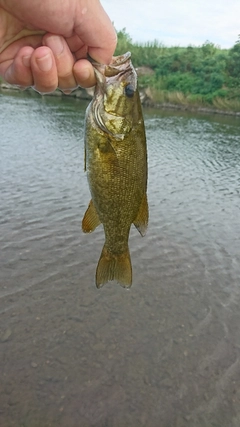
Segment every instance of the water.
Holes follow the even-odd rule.
[[[109,284],[97,291],[94,284],[95,269],[103,243],[103,232],[101,227],[88,236],[81,232],[81,220],[90,199],[84,168],[83,123],[86,104],[68,97],[60,99],[23,94],[0,95],[0,373],[0,425],[4,427],[136,427],[238,427],[240,423],[240,219],[239,205],[240,187],[240,120],[233,117],[199,115],[149,110],[145,112],[149,159],[149,177],[148,194],[150,210],[150,222],[147,234],[143,239],[133,227],[130,238],[130,246],[133,268],[133,287],[128,291],[115,284]]]

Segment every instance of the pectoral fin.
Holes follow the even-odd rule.
[[[141,235],[144,236],[146,232],[148,224],[148,208],[147,195],[145,194],[142,200],[137,216],[133,223]]]
[[[82,228],[83,232],[88,233],[89,233],[95,230],[96,227],[101,223],[99,218],[95,207],[92,200],[91,200],[83,218],[82,223]]]

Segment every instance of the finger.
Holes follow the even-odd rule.
[[[110,19],[99,1],[95,2],[88,2],[88,8],[76,12],[76,23],[75,32],[88,48],[88,54],[96,61],[105,64],[110,63],[116,47],[117,41],[117,36]],[[78,2],[78,6],[81,7],[81,2]],[[95,31],[92,31],[93,27]]]
[[[53,92],[57,88],[58,84],[58,78],[57,69],[55,61],[54,56],[50,48],[43,46],[36,49],[33,53],[31,57],[31,67],[33,76],[34,84],[34,89],[42,93],[48,93]]]
[[[84,44],[82,40],[81,40],[77,34],[74,34],[74,35],[65,39],[71,52],[75,53],[76,52],[84,46]]]
[[[4,78],[8,83],[25,87],[31,86],[33,83],[33,79],[30,62],[31,62],[31,56],[34,50],[31,46],[27,46],[22,48],[21,48],[13,60],[9,60],[2,64],[1,63],[1,67],[5,69],[3,74]]]
[[[12,37],[3,44],[0,49],[0,55],[7,47],[20,39],[24,39],[25,42],[26,38],[26,37],[31,36],[31,37],[37,35],[37,36],[45,34],[45,32],[41,30],[31,30],[24,28],[18,33],[14,36]]]
[[[75,60],[66,42],[62,36],[47,34],[43,39],[44,45],[49,47],[53,52],[57,69],[58,77],[58,87],[62,89],[62,90],[66,89],[70,89],[76,88],[77,84],[73,72],[73,67]]]
[[[74,64],[73,69],[76,81],[81,87],[86,88],[94,86],[96,84],[96,80],[94,70],[91,64],[88,60],[84,59],[80,59]]]
[[[20,82],[28,71],[24,68],[25,64],[21,64],[21,57],[28,56],[31,54],[34,48],[41,46],[41,42],[42,36],[28,36],[14,42],[6,48],[0,55],[0,75],[7,81],[12,84],[20,84]],[[28,78],[26,78],[26,85],[29,86],[29,81],[31,81],[31,70],[27,70],[29,71]],[[29,64],[27,62],[27,69]],[[29,50],[23,50],[24,48]],[[17,60],[15,63],[15,58]]]
[[[37,36],[35,31],[33,31],[33,35],[24,37],[20,39],[16,38],[14,38],[9,41],[2,46],[0,51],[1,59],[5,60],[7,57],[11,58],[15,57],[21,48],[26,46],[30,46],[34,48],[41,46],[42,36],[37,31]]]

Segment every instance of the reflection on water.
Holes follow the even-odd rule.
[[[149,158],[149,188],[150,223],[147,236],[141,239],[135,229],[131,230],[130,245],[133,267],[133,286],[129,292],[112,283],[97,291],[94,284],[95,267],[104,241],[101,227],[90,236],[81,233],[81,220],[89,201],[89,192],[83,168],[83,123],[86,104],[69,98],[59,99],[17,95],[0,95],[0,244],[0,361],[1,371],[0,394],[0,426],[117,427],[127,426],[170,427],[238,427],[240,423],[240,263],[239,236],[240,150],[240,119],[149,110],[145,111]]]

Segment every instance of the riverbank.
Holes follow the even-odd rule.
[[[218,114],[236,116],[240,116],[240,111],[235,111],[228,109],[229,107],[225,105],[223,109],[209,106],[206,106],[188,103],[186,97],[184,97],[182,93],[176,92],[169,93],[162,96],[162,100],[158,102],[154,100],[154,96],[152,96],[151,89],[148,87],[140,89],[140,98],[143,106],[152,108],[161,109],[169,109],[196,112],[214,114]],[[80,87],[69,94],[65,94],[61,91],[57,89],[57,90],[51,93],[42,95],[39,96],[52,96],[59,97],[68,96],[84,100],[91,100],[94,92],[94,88],[90,88],[86,89]],[[0,93],[8,92],[13,91],[22,91],[18,86],[11,85],[5,82],[0,82]],[[36,93],[32,88],[28,88],[24,91],[31,93]],[[176,102],[165,101],[164,98],[169,98],[167,97],[174,99]]]

